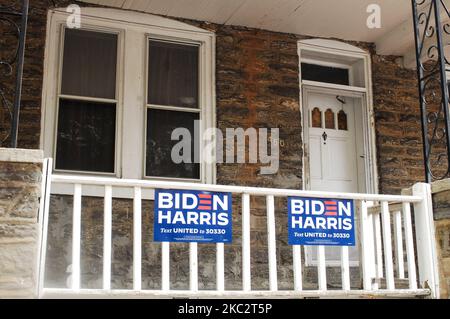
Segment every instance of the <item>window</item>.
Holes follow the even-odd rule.
[[[214,70],[214,33],[176,21],[142,13],[92,8],[85,8],[82,29],[66,29],[67,12],[55,10],[51,12],[49,35],[46,51],[46,65],[44,77],[45,97],[43,104],[42,146],[46,156],[55,158],[54,170],[56,174],[74,173],[100,175],[108,174],[120,178],[136,179],[147,178],[183,180],[215,183],[215,162],[213,153],[202,156],[203,144],[211,141],[215,137],[204,135],[215,127]],[[172,141],[172,131],[176,128],[184,129],[191,134],[191,158],[182,162],[171,161],[172,149],[179,140]]]
[[[343,68],[333,67],[307,63],[301,63],[302,80],[307,80],[327,83],[331,83],[343,85],[350,85],[349,68]]]
[[[117,34],[70,29],[64,29],[64,44],[61,83],[58,105],[58,117],[55,168],[62,170],[114,173],[115,167],[116,105],[117,107],[116,92],[117,38]]]
[[[147,115],[146,166],[146,176],[200,179],[200,167],[196,160],[199,156],[199,149],[195,147],[195,123],[200,120],[199,97],[199,46],[195,45],[175,43],[151,39],[149,39]],[[172,147],[178,142],[171,140],[171,134],[175,128],[187,129],[190,133],[191,139],[191,155],[190,161],[179,163],[174,162],[171,158]]]

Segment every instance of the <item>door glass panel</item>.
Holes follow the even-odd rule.
[[[327,109],[325,113],[325,128],[330,129],[335,129],[335,116],[334,112],[330,109]]]
[[[315,128],[322,128],[322,113],[319,108],[314,108],[312,111],[312,117],[311,115],[312,121],[312,127]]]
[[[339,130],[343,130],[347,131],[348,130],[347,115],[342,109],[338,114],[338,128]]]

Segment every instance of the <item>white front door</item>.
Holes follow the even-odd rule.
[[[361,178],[358,183],[358,171],[364,166],[358,165],[364,154],[362,126],[356,120],[361,114],[357,107],[361,107],[360,100],[355,98],[338,96],[334,94],[317,93],[307,92],[305,115],[308,114],[306,129],[308,142],[309,182],[308,186],[310,190],[318,191],[356,193],[365,190]],[[339,247],[326,247],[325,252],[327,266],[339,266],[341,250]],[[313,265],[317,264],[317,251],[315,247],[307,247],[307,264]],[[349,260],[351,266],[357,266],[359,258],[357,246],[349,248]]]
[[[309,122],[308,128],[309,142],[309,166],[310,170],[309,175],[310,181],[309,186],[311,190],[318,191],[350,192],[355,193],[359,191],[358,182],[358,172],[356,144],[355,113],[355,104],[352,98],[337,97],[336,95],[316,93],[309,93],[307,98]]]

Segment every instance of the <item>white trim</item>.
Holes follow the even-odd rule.
[[[199,112],[204,123],[200,129],[201,135],[206,128],[215,127],[215,33],[176,21],[149,14],[113,9],[94,8],[82,8],[83,29],[105,32],[118,33],[118,57],[116,99],[100,99],[81,97],[85,100],[116,103],[116,146],[115,173],[78,172],[58,170],[58,174],[73,174],[103,176],[107,175],[123,178],[143,179],[145,174],[144,166],[145,158],[145,127],[147,103],[146,91],[147,84],[145,80],[147,76],[146,62],[148,54],[146,48],[149,37],[172,41],[195,44],[200,46],[200,83],[199,87],[200,109],[192,112]],[[48,11],[47,36],[45,52],[43,90],[42,96],[41,137],[40,145],[46,157],[53,157],[56,147],[57,113],[59,97],[78,98],[74,96],[58,95],[60,91],[63,36],[63,30],[69,14],[62,8]],[[215,158],[210,165],[201,160],[201,178],[198,182],[214,184],[216,180],[216,171]],[[160,178],[164,180],[187,180]],[[124,143],[131,140],[134,143]]]
[[[365,187],[364,192],[378,193],[378,175],[376,163],[376,143],[375,136],[371,73],[371,65],[370,54],[354,46],[336,41],[321,39],[310,39],[298,41],[299,68],[300,86],[300,110],[302,121],[302,134],[303,152],[302,159],[303,189],[309,189],[309,155],[307,130],[309,114],[304,112],[307,105],[307,94],[312,92],[323,93],[332,93],[352,97],[357,97],[361,98],[363,111],[362,114],[363,123],[362,128],[364,135],[363,139],[365,152]],[[318,54],[326,54],[335,56],[340,59],[345,58],[355,61],[363,61],[364,65],[364,87],[360,87],[340,85],[336,84],[302,80],[301,76],[302,50],[308,51],[308,64],[316,60],[310,57],[311,53]],[[311,255],[305,248],[305,262],[307,266],[316,266],[318,262],[312,262]],[[328,266],[340,266],[340,260],[335,260],[326,262]],[[350,266],[358,266],[359,262],[350,261]],[[317,60],[316,64],[323,65],[323,58]],[[335,64],[332,58],[330,64],[342,65],[342,61]]]
[[[321,82],[306,80],[302,80],[302,84],[303,86],[307,86],[321,88],[325,88],[343,91],[347,93],[345,94],[352,93],[366,93],[368,89],[364,88],[356,87],[330,83]]]
[[[108,298],[125,299],[168,299],[181,298],[185,299],[216,298],[220,299],[229,298],[251,298],[249,299],[286,298],[298,299],[305,298],[339,298],[343,299],[348,298],[363,298],[371,299],[374,297],[400,297],[398,298],[426,297],[431,295],[430,289],[419,289],[413,290],[407,289],[385,290],[379,290],[375,291],[371,290],[329,290],[325,291],[317,290],[289,291],[284,291],[280,290],[273,292],[268,290],[264,291],[233,291],[229,290],[225,291],[203,290],[193,292],[188,290],[172,290],[168,291],[160,290],[144,290],[140,291],[126,290],[114,290],[105,292],[103,289],[80,289],[77,293],[70,289],[50,288],[44,288],[42,299],[104,299]]]
[[[204,54],[205,46],[205,42],[196,42],[189,39],[177,39],[164,37],[160,35],[147,34],[146,40],[145,89],[144,99],[146,103],[144,115],[144,147],[143,168],[143,179],[161,179],[180,181],[205,182],[206,175],[203,168],[206,165],[202,157],[203,150],[202,135],[204,131],[204,127],[203,123],[207,118],[211,117],[210,113],[211,111],[205,103],[203,95],[206,90],[204,78],[206,77],[203,71],[205,70],[205,59],[207,55]],[[180,178],[171,178],[146,175],[146,158],[147,146],[145,142],[147,134],[148,123],[147,120],[147,113],[149,109],[162,110],[190,113],[198,113],[199,116],[198,120],[200,124],[199,131],[200,136],[196,137],[200,139],[199,144],[199,150],[200,170],[198,179]],[[198,108],[181,107],[177,106],[149,104],[148,97],[148,92],[149,74],[148,74],[150,50],[149,49],[149,44],[151,40],[160,41],[168,43],[172,43],[189,46],[190,45],[198,48],[198,57],[199,61],[198,66],[198,76],[199,80],[198,89],[198,99],[197,104]]]
[[[344,42],[333,40],[316,38],[314,39],[307,39],[299,41],[303,47],[307,46],[311,48],[318,48],[326,50],[339,51],[345,51],[349,53],[366,54],[366,52],[360,48],[357,47]]]

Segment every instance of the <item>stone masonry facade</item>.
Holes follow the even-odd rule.
[[[42,163],[42,152],[33,150],[12,150],[0,148],[0,298],[18,297],[23,298],[32,298],[36,296],[37,269],[39,233],[38,220],[38,213],[41,181]]]
[[[302,185],[302,152],[299,80],[297,41],[308,37],[234,26],[224,26],[203,22],[182,20],[187,23],[216,32],[216,65],[217,127],[223,130],[227,128],[280,128],[280,169],[276,175],[259,175],[259,164],[217,164],[217,184],[300,189]],[[397,57],[376,55],[373,44],[349,42],[371,53],[375,126],[380,193],[395,194],[423,178],[419,112],[415,72],[397,65]],[[30,18],[24,76],[24,99],[19,130],[19,147],[39,149],[42,81],[48,1],[33,1]],[[52,196],[50,210],[47,273],[48,287],[66,287],[70,274],[72,197]],[[82,287],[100,288],[102,280],[102,229],[103,201],[97,198],[83,198],[82,209],[82,270]],[[130,288],[132,276],[132,201],[113,199],[113,261],[112,272],[113,288]],[[265,198],[251,197],[251,210],[252,270],[254,289],[268,289],[267,242],[266,233]],[[160,282],[161,245],[152,242],[152,202],[143,202],[143,288],[158,289]],[[276,200],[277,245],[278,251],[280,289],[292,289],[292,251],[287,244],[287,219],[285,201]],[[225,263],[226,289],[241,289],[240,200],[238,196],[233,201],[234,215],[233,244],[225,247]],[[186,289],[189,281],[188,264],[188,245],[175,243],[171,248],[171,265],[172,289]],[[215,245],[199,245],[199,271],[200,289],[213,289],[215,280]],[[340,269],[328,267],[329,287],[340,287]],[[315,268],[305,268],[306,285],[316,286]],[[360,286],[358,268],[352,270],[352,286]]]
[[[299,89],[297,41],[306,37],[302,36],[241,27],[225,26],[202,22],[182,20],[182,21],[216,32],[216,68],[217,124],[218,128],[279,127],[282,146],[280,150],[280,169],[277,175],[271,176],[260,175],[258,164],[218,164],[217,183],[290,188],[302,188],[302,155],[301,122],[299,107]],[[373,93],[380,193],[400,193],[402,188],[409,187],[415,182],[423,180],[422,158],[417,85],[415,71],[404,69],[396,63],[397,57],[376,55],[372,44],[348,42],[366,50],[372,54]],[[23,103],[20,116],[19,137],[19,147],[29,149],[39,149],[41,130],[40,126],[42,85],[47,13],[50,1],[32,1],[31,5],[27,36],[23,88]],[[61,7],[72,2],[59,1]],[[3,45],[0,50],[6,50]]]

